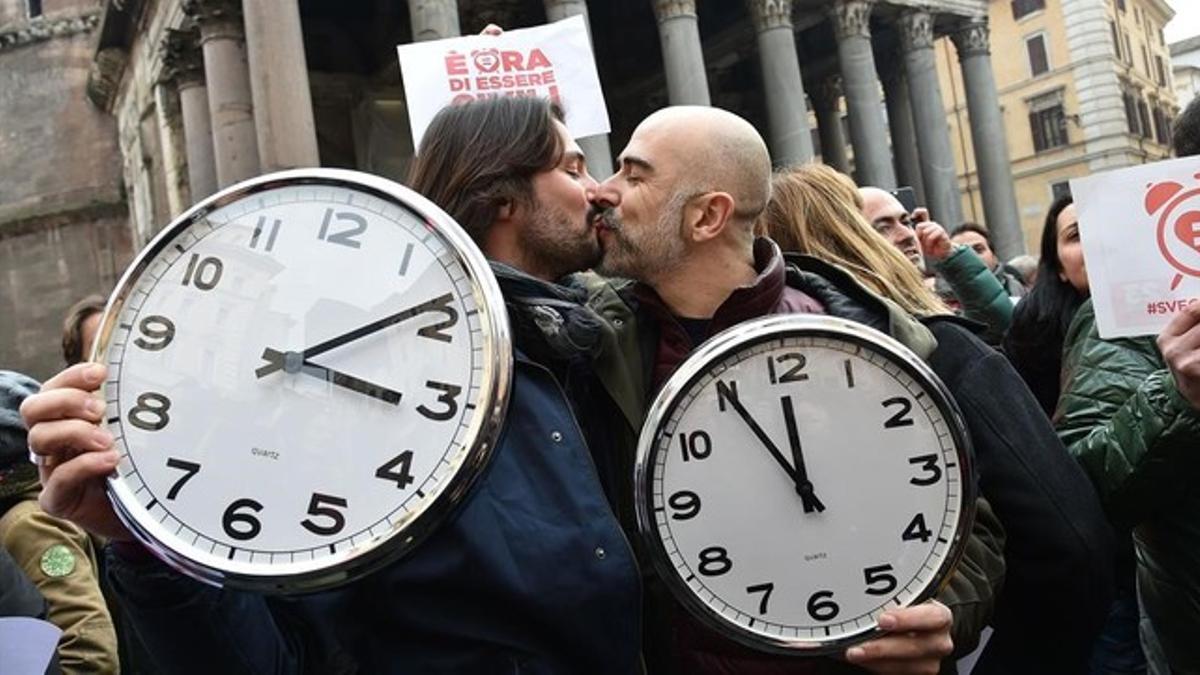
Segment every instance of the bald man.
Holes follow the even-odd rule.
[[[743,119],[719,109],[703,107],[670,107],[655,113],[638,126],[619,159],[620,171],[598,187],[595,201],[604,209],[597,223],[604,256],[599,271],[640,281],[633,290],[639,310],[637,330],[650,339],[636,342],[656,345],[628,362],[641,364],[652,373],[646,398],[676,369],[694,347],[716,331],[763,314],[826,311],[815,290],[787,286],[783,258],[774,243],[753,236],[753,224],[769,200],[771,167],[767,149],[757,131]],[[713,635],[675,606],[664,613],[672,625],[665,629],[655,621],[664,611],[649,606],[645,621],[648,632],[643,645],[652,672],[701,673],[827,672],[831,668],[844,668],[831,661],[791,661],[756,654]],[[848,649],[844,659],[876,672],[937,672],[940,661],[952,652],[951,611],[938,601],[888,612],[879,620],[887,636]],[[971,587],[971,610],[990,610],[991,584],[999,579],[981,574],[969,580],[960,577],[958,588]],[[1003,569],[996,537],[984,544],[974,538],[972,569]],[[889,317],[881,302],[871,308],[923,335],[928,333],[907,316]],[[600,310],[612,319],[616,310],[607,299]]]
[[[637,307],[636,327],[643,353],[626,359],[652,373],[650,390],[657,388],[699,343],[726,327],[763,315],[815,311],[857,321],[890,333],[928,362],[958,402],[974,444],[981,487],[995,509],[981,498],[964,559],[938,598],[952,609],[954,645],[960,655],[971,650],[984,623],[995,622],[996,632],[976,672],[1082,673],[1111,596],[1111,537],[1094,493],[1019,377],[1006,360],[950,317],[927,317],[920,322],[856,284],[847,273],[806,255],[783,258],[772,241],[753,238],[752,229],[770,195],[770,163],[765,145],[755,129],[739,117],[717,109],[681,107],[656,112],[638,127],[619,159],[619,172],[596,188],[603,272],[638,279],[629,304]],[[875,672],[936,672],[938,659],[949,653],[950,614],[942,604],[933,603],[885,614],[886,637],[848,649],[845,659]],[[828,672],[841,666],[809,662],[809,671],[751,654],[706,632],[676,607],[669,638],[644,638],[648,660],[664,659],[676,673]],[[621,307],[599,293],[592,304],[612,319]],[[993,617],[994,594],[1007,571],[1004,600]],[[995,514],[1013,527],[1007,548]],[[655,613],[648,610],[645,623],[653,630]]]

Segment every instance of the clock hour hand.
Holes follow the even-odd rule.
[[[812,483],[807,476],[792,400],[790,396],[783,396],[781,400],[784,418],[792,454],[794,466],[794,478],[797,492],[801,498],[804,513],[821,512],[826,508],[815,494]]]
[[[398,405],[402,397],[402,393],[305,360],[300,352],[282,352],[267,347],[263,353],[263,359],[268,363],[255,371],[259,378],[281,369],[289,373],[302,373],[392,404]]]
[[[757,422],[733,394],[725,398],[730,404],[758,439],[792,480],[797,480],[795,471],[778,448]]]
[[[450,305],[453,299],[452,293],[446,294],[399,311],[360,327],[310,347],[298,353],[304,361],[348,343],[429,311],[440,311],[456,317],[457,313]],[[282,359],[259,368],[256,372],[260,378],[283,367]],[[297,354],[297,352],[288,352],[288,354]]]

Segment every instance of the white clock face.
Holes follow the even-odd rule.
[[[826,648],[869,635],[883,611],[927,598],[943,577],[947,561],[955,558],[965,510],[963,437],[940,396],[897,359],[863,341],[830,334],[792,333],[717,352],[681,389],[667,393],[674,405],[664,410],[646,460],[644,525],[677,594],[704,619],[743,642],[781,648]]]
[[[107,422],[123,457],[110,487],[131,526],[168,553],[217,580],[274,580],[316,574],[355,558],[406,529],[451,487],[495,413],[497,329],[478,267],[472,269],[442,228],[390,195],[341,181],[279,181],[263,184],[256,189],[221,201],[219,206],[166,232],[127,278],[104,326],[110,375],[105,387]]]

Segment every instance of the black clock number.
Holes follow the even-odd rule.
[[[329,519],[329,524],[320,524],[311,519],[304,519],[300,524],[309,531],[315,534],[323,536],[330,536],[338,533],[345,527],[345,517],[337,508],[347,508],[347,502],[344,498],[318,493],[312,493],[307,514]]]
[[[793,352],[777,356],[767,355],[768,374],[771,384],[781,384],[808,380],[808,375],[801,372],[806,367],[806,357],[802,354]],[[792,364],[788,369],[777,375],[777,365],[784,368],[788,362]]]
[[[682,455],[685,462],[692,460],[690,459],[702,460],[708,457],[711,453],[712,445],[710,435],[705,431],[699,430],[689,434],[680,432],[679,437]]]
[[[166,427],[169,421],[168,411],[171,404],[170,400],[165,396],[154,392],[149,392],[137,396],[137,404],[129,411],[128,420],[134,426],[145,431],[157,431]]]
[[[454,417],[458,410],[458,405],[454,398],[462,392],[461,386],[433,381],[427,381],[426,386],[431,389],[442,392],[438,397],[437,402],[445,405],[445,410],[436,411],[422,404],[417,407],[417,411],[428,419],[439,421],[445,421]]]
[[[912,485],[925,486],[936,484],[942,476],[942,471],[938,464],[938,457],[935,453],[908,458],[909,463],[915,465],[920,464],[922,469],[926,472],[923,476],[909,478]]]
[[[915,422],[908,416],[912,408],[912,403],[909,399],[902,397],[894,397],[883,401],[881,405],[886,408],[898,406],[899,410],[884,422],[884,428],[894,428],[912,426]]]
[[[668,501],[669,506],[675,511],[671,517],[675,520],[688,520],[695,517],[700,512],[701,506],[701,501],[699,495],[694,492],[687,490],[681,490],[671,495]]]
[[[263,250],[268,252],[272,250],[281,224],[281,220],[275,218],[271,225]],[[260,216],[258,220],[249,243],[249,247],[253,249],[257,248],[266,223],[266,216]]]
[[[769,583],[758,584],[746,587],[746,592],[751,594],[756,593],[763,593],[759,603],[759,608],[758,612],[761,616],[767,613],[769,599],[774,587],[774,583]]]
[[[873,595],[886,595],[892,592],[896,588],[898,584],[894,575],[890,574],[893,570],[892,565],[887,564],[869,567],[863,570],[865,583],[867,587],[865,593]]]
[[[172,321],[162,315],[150,315],[143,318],[139,323],[139,329],[142,335],[134,340],[134,344],[147,351],[159,351],[165,348],[173,340],[176,330]]]
[[[367,230],[367,223],[364,218],[354,213],[343,211],[335,214],[333,208],[328,208],[325,212],[322,224],[317,239],[357,249],[361,247],[361,243],[356,238]],[[340,231],[330,232],[331,219],[336,215],[338,221],[348,221],[354,225]]]
[[[169,500],[175,500],[179,492],[182,488],[201,468],[201,464],[175,458],[168,458],[166,465],[170,468],[181,470],[185,472],[171,487],[168,492],[166,498]]]
[[[833,592],[828,590],[822,590],[814,593],[809,599],[807,603],[807,610],[809,614],[814,620],[823,621],[829,621],[835,618],[840,611],[840,607],[833,600]]]
[[[415,480],[411,473],[411,465],[413,454],[412,450],[405,450],[376,470],[375,477],[396,482],[398,489],[403,489]]]
[[[699,555],[700,563],[698,567],[699,573],[705,576],[719,576],[725,574],[731,570],[733,563],[729,557],[726,549],[718,546],[714,546],[703,549]]]
[[[446,331],[456,325],[458,320],[458,311],[451,304],[453,296],[448,293],[433,300],[425,310],[427,312],[434,312],[444,314],[447,318],[437,323],[419,328],[417,332],[419,336],[447,343],[452,343],[452,336]]]
[[[263,505],[254,500],[246,498],[240,498],[231,503],[224,513],[222,519],[222,525],[225,532],[230,538],[242,541],[253,539],[261,532],[261,523],[251,512],[238,512],[243,509],[248,509],[256,513],[263,509]]]
[[[928,529],[923,514],[917,513],[913,518],[903,532],[901,538],[905,541],[919,540],[924,543],[928,541],[933,535],[932,531]]]
[[[190,259],[182,281],[183,286],[193,285],[198,289],[206,291],[213,289],[220,280],[223,272],[223,264],[220,259],[212,256],[201,259],[198,253],[193,253]]]

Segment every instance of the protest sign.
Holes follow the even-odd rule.
[[[418,146],[426,128],[436,113],[446,105],[502,96],[528,96],[547,97],[561,104],[566,112],[565,125],[575,138],[605,133],[611,130],[585,22],[582,16],[577,15],[554,23],[532,28],[508,31],[498,36],[480,35],[400,45],[398,51],[414,145]]]
[[[1158,334],[1174,315],[1200,297],[1200,158],[1184,158],[1117,170],[1071,181],[1078,217],[1089,282],[1100,336],[1104,338]]]

